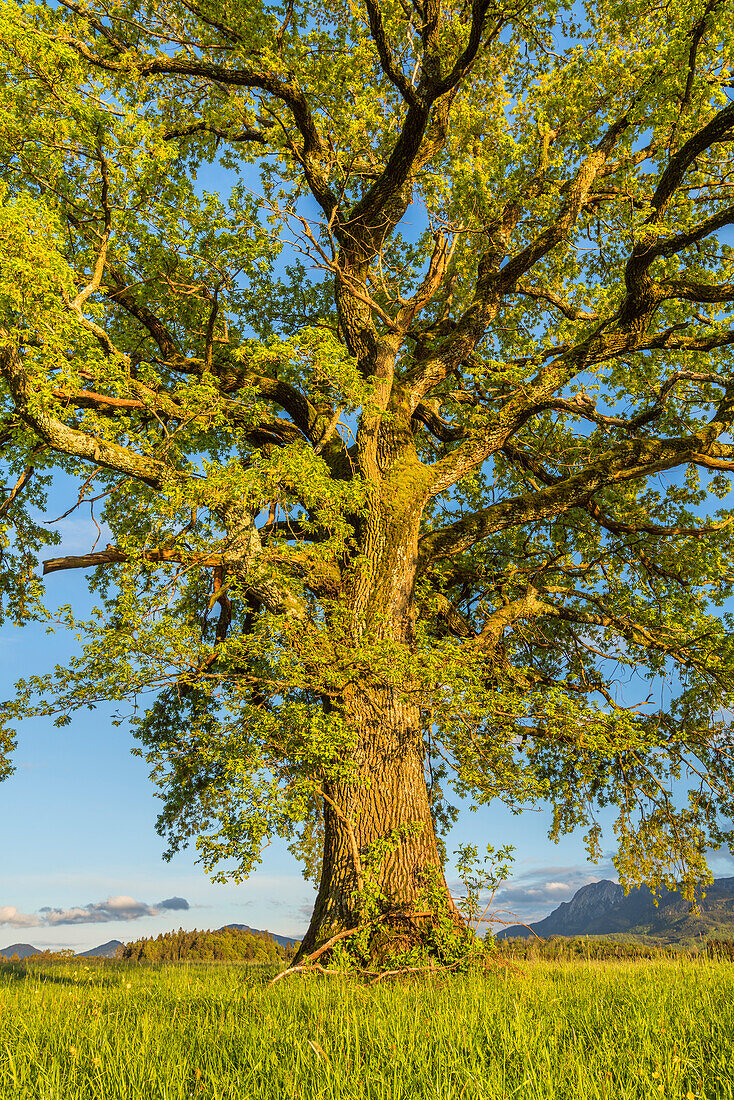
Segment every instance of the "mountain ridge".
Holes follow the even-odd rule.
[[[517,924],[506,928],[497,933],[496,939],[526,938],[534,934],[542,938],[552,936],[621,935],[664,943],[682,943],[697,939],[716,937],[734,938],[734,877],[715,879],[707,889],[705,896],[698,898],[699,912],[692,911],[689,903],[679,892],[666,890],[658,897],[656,906],[653,893],[646,887],[634,887],[626,896],[621,885],[605,879],[580,888],[568,902],[562,903],[543,919],[524,925]]]
[[[87,958],[102,957],[111,958],[115,957],[118,947],[123,947],[123,942],[118,940],[114,939],[91,949],[76,954],[75,958]]]

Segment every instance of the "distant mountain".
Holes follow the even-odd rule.
[[[253,928],[244,924],[232,923],[222,927],[229,929],[233,929],[251,932],[255,934],[270,936],[277,943],[286,947],[297,945],[301,940],[282,936],[265,930]]]
[[[115,957],[118,948],[123,946],[122,941],[116,940],[111,940],[92,949],[77,954],[75,957],[80,958],[102,957],[109,958]]]
[[[504,929],[497,934],[497,939],[528,937],[534,933],[542,938],[556,935],[569,936],[592,935],[621,935],[665,943],[678,943],[704,938],[734,938],[734,877],[715,880],[708,888],[705,897],[699,899],[699,913],[691,912],[690,903],[675,891],[664,891],[655,907],[653,893],[646,887],[634,888],[626,897],[621,886],[607,879],[580,888],[570,902],[563,903],[545,918],[528,926],[516,925]]]
[[[114,957],[118,947],[122,946],[121,941],[111,940],[104,944],[84,952],[79,953],[74,957],[78,958],[99,957]],[[13,944],[0,950],[0,956],[7,958],[17,955],[20,959],[37,954],[42,954],[43,950],[28,944]]]
[[[39,949],[28,944],[18,943],[9,946],[0,950],[0,955],[6,958],[10,958],[15,954],[21,959],[28,956],[39,953]]]

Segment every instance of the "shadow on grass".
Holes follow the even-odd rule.
[[[19,961],[0,960],[0,985],[31,979],[50,984],[67,985],[83,988],[93,984],[96,988],[119,984],[119,974],[121,967],[115,966],[107,968],[95,967],[96,973],[82,975],[69,973],[70,963],[40,963],[20,959]],[[80,972],[85,962],[81,961],[76,967]],[[71,968],[75,965],[72,961]]]

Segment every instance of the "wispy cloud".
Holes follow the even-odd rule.
[[[26,914],[19,912],[15,906],[0,906],[0,925],[5,924],[18,927],[48,926],[107,923],[118,921],[131,921],[147,916],[158,916],[167,911],[176,910],[188,910],[190,906],[186,899],[179,897],[169,898],[152,905],[139,901],[128,895],[109,896],[105,901],[67,908],[44,906],[35,914]]]
[[[542,882],[532,886],[508,886],[501,893],[502,902],[543,903],[558,903],[569,899],[575,893],[575,889],[571,884],[562,882]]]

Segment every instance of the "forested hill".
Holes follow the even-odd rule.
[[[269,936],[277,943],[286,948],[294,947],[300,942],[300,938],[288,937],[284,936],[252,927],[244,924],[233,923],[225,926],[220,930],[224,931],[232,929],[246,931],[256,935],[264,935]]]
[[[498,932],[497,939],[525,937],[535,934],[543,938],[558,935],[570,936],[623,934],[665,943],[686,943],[695,940],[734,938],[734,877],[714,880],[698,903],[699,912],[691,911],[690,903],[677,892],[666,891],[659,899],[657,907],[651,890],[645,887],[634,888],[626,897],[621,886],[608,880],[592,883],[580,889],[569,902],[562,904],[545,918],[529,925],[515,925]]]
[[[238,928],[223,928],[216,931],[182,930],[163,933],[154,938],[143,938],[125,945],[119,950],[118,957],[136,961],[221,960],[238,960],[252,962],[280,962],[288,956],[287,946],[276,942],[270,933]]]

